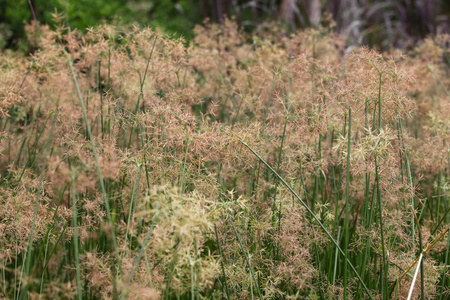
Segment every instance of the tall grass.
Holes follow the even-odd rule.
[[[111,299],[416,299],[421,298],[444,299],[448,298],[450,155],[450,106],[446,36],[429,37],[422,46],[404,55],[394,51],[382,54],[365,48],[356,48],[348,55],[340,37],[330,34],[329,28],[319,28],[287,37],[275,30],[262,31],[249,37],[226,18],[221,26],[206,24],[196,29],[197,36],[189,45],[149,29],[129,28],[125,30],[103,25],[83,36],[62,26],[56,32],[41,26],[41,45],[31,60],[11,52],[0,54],[0,139],[1,205],[0,217],[1,297],[16,299],[45,298]]]

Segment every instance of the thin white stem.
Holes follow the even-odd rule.
[[[410,300],[412,296],[412,291],[413,293],[415,283],[419,272],[421,262],[423,257],[423,253],[421,253],[419,259],[413,279],[409,292],[407,300]]]

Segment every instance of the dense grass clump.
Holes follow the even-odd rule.
[[[1,297],[13,299],[37,298],[192,299],[447,299],[449,295],[449,262],[450,114],[448,35],[431,38],[405,56],[396,50],[382,55],[366,48],[345,49],[343,42],[325,27],[283,37],[275,27],[252,36],[244,35],[234,23],[226,20],[223,25],[207,25],[196,28],[196,36],[188,46],[183,40],[173,40],[153,30],[132,29],[124,32],[108,26],[93,28],[86,36],[62,27],[55,31],[40,27],[40,48],[31,59],[11,52],[0,53],[0,166],[1,182],[0,241]]]

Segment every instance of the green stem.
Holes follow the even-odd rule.
[[[253,281],[255,284],[260,300],[262,300],[262,295],[260,290],[259,285],[255,278],[251,265],[249,257],[246,250],[245,249],[239,235],[235,226],[233,218],[231,216],[227,210],[227,214],[229,218],[236,236],[242,251],[244,255],[246,260],[249,267],[249,271],[253,279]]]
[[[319,225],[325,233],[337,248],[342,255],[345,256],[345,252],[341,249],[336,241],[322,223],[317,217],[292,188],[276,171],[247,144],[241,140],[239,141],[245,146],[278,178],[290,191],[299,202],[305,207],[308,212],[314,219]],[[349,260],[348,264],[351,268],[360,282],[363,286],[366,292],[370,299],[374,299],[371,294],[369,290],[353,265]]]
[[[87,113],[78,83],[75,72],[73,68],[72,62],[70,57],[64,48],[63,49],[65,54],[72,74],[72,78],[76,88],[77,93],[82,109],[83,114],[90,140],[94,157],[96,163],[96,167],[98,175],[104,201],[106,210],[108,223],[113,227],[111,232],[114,250],[117,256],[118,254],[118,249],[115,231],[113,222],[111,214],[111,209],[102,174],[100,167],[97,149],[95,143],[88,118]],[[121,274],[122,270],[120,259],[119,260],[119,268]]]
[[[345,213],[344,234],[345,238],[344,249],[345,256],[344,265],[344,299],[347,299],[347,292],[348,294],[347,285],[348,280],[347,269],[348,267],[347,262],[349,261],[348,254],[349,232],[348,224],[349,214],[349,199],[350,177],[350,164],[351,142],[351,109],[349,109],[348,133],[347,155],[346,186],[345,209]]]

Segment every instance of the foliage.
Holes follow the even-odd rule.
[[[73,29],[85,30],[90,27],[97,26],[102,23],[129,24],[157,27],[170,33],[174,33],[188,37],[192,37],[192,31],[195,23],[201,22],[201,16],[192,1],[178,1],[174,2],[170,0],[156,1],[148,0],[142,1],[112,0],[49,0],[47,1],[35,1],[37,20],[42,24],[54,25],[53,18],[55,12],[64,14],[65,20],[65,25]],[[33,18],[30,8],[30,0],[0,0],[0,23],[4,28],[0,27],[0,46],[8,41],[10,47],[22,42],[25,33],[23,28],[26,23],[30,23]],[[12,30],[12,35],[7,33]]]
[[[112,0],[49,0],[44,2],[35,0],[0,0],[0,49],[6,47],[27,49],[23,27],[33,19],[30,8],[31,4],[35,3],[37,20],[42,24],[54,25],[52,15],[57,11],[65,15],[66,26],[84,31],[88,28],[102,23],[158,27],[167,33],[182,36],[189,40],[194,36],[194,25],[202,23],[205,18],[222,24],[225,16],[234,18],[247,32],[256,32],[274,25],[270,22],[276,21],[283,25],[283,31],[289,33],[297,30],[321,25],[327,27],[334,22],[335,31],[348,37],[347,43],[354,45],[368,45],[373,48],[386,50],[393,46],[403,48],[407,47],[412,48],[429,34],[441,34],[448,33],[450,29],[450,2],[442,0],[424,1],[378,0],[262,0],[255,1],[243,0]]]

